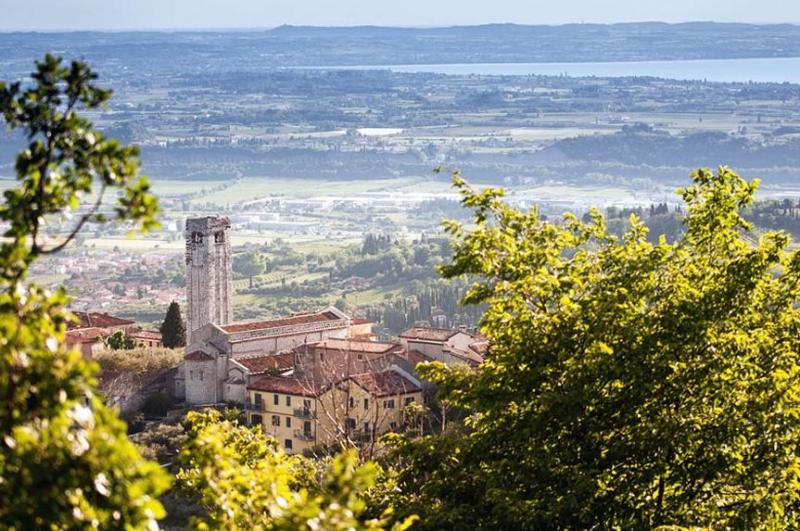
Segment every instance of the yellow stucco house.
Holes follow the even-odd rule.
[[[334,383],[323,385],[293,377],[266,376],[253,381],[247,388],[247,420],[252,425],[261,425],[266,434],[275,438],[287,453],[301,453],[317,446],[326,446],[345,439],[356,441],[373,441],[386,432],[402,429],[408,420],[405,413],[407,406],[414,403],[422,403],[423,397],[421,387],[407,376],[397,371],[390,370],[350,375]]]

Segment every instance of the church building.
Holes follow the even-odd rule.
[[[175,379],[175,395],[190,405],[207,405],[228,402],[245,403],[246,389],[252,378],[284,369],[291,369],[294,365],[294,348],[330,339],[347,339],[352,337],[368,335],[371,331],[364,323],[353,323],[352,319],[334,307],[329,307],[317,312],[299,314],[273,319],[242,322],[233,322],[232,289],[232,258],[230,238],[230,222],[226,217],[211,216],[187,219],[185,234],[186,247],[187,309],[187,340],[186,355]]]

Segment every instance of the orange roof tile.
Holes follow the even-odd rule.
[[[119,318],[106,313],[74,311],[72,313],[79,319],[79,323],[72,322],[68,325],[68,329],[88,328],[92,327],[103,328],[133,325],[136,321]]]
[[[232,333],[248,331],[263,330],[287,326],[335,320],[340,318],[331,312],[322,312],[320,313],[311,313],[296,315],[288,317],[266,320],[237,323],[221,326],[224,331]]]
[[[371,394],[375,396],[383,396],[412,393],[421,391],[421,388],[413,382],[395,371],[390,370],[378,373],[367,373],[352,375],[352,380]]]
[[[302,381],[300,379],[288,377],[279,377],[265,376],[251,382],[247,388],[251,390],[262,391],[302,396],[316,396],[319,392],[319,387],[312,382]]]
[[[235,361],[246,367],[252,374],[258,374],[263,373],[271,369],[283,370],[290,369],[294,367],[295,356],[293,352],[285,352],[277,354],[245,358],[237,358]]]
[[[446,341],[453,336],[460,332],[459,330],[418,327],[417,327],[406,330],[398,336],[405,339],[414,339],[428,341],[433,341],[442,342]]]

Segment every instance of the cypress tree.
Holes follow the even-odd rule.
[[[162,336],[162,344],[168,348],[173,348],[184,347],[186,343],[186,332],[179,305],[176,301],[172,301],[168,308],[163,322],[160,328]]]

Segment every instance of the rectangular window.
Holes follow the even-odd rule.
[[[413,397],[407,397],[405,400],[405,406],[410,405],[410,404],[415,402],[415,398]]]
[[[369,433],[370,427],[370,426],[369,422],[365,422],[364,425],[364,429],[365,433]]]
[[[291,439],[285,439],[284,443],[285,449],[290,450],[291,450],[293,446],[292,441]]]
[[[304,399],[303,402],[303,408],[306,410],[310,410],[311,406],[311,400]]]
[[[291,405],[291,396],[288,395],[287,394],[285,403],[287,407],[290,407]]]
[[[394,401],[393,399],[389,399],[391,400],[384,401],[384,408],[387,409],[394,409],[395,406]]]
[[[286,417],[285,420],[285,427],[287,428],[291,428],[291,419],[290,417]]]
[[[199,373],[199,380],[202,381],[203,381],[204,377],[204,371],[200,370]]]
[[[349,397],[349,408],[354,408],[354,404],[355,402],[353,397]]]
[[[356,425],[356,420],[353,418],[347,418],[346,421],[346,427],[349,429],[355,429]]]
[[[390,428],[391,430],[395,430],[397,426],[396,422],[392,421],[391,423],[390,421]]]
[[[273,397],[273,401],[274,405],[279,405],[279,396],[278,394],[274,394]]]
[[[255,405],[260,407],[262,404],[262,395],[259,393],[255,393],[254,396],[254,401]]]
[[[303,431],[305,435],[310,435],[312,430],[311,427],[311,422],[309,421],[304,421],[303,427]]]
[[[280,426],[280,417],[277,415],[272,415],[272,425],[275,426]]]
[[[363,408],[366,410],[368,410],[369,406],[369,399],[367,398],[366,397],[363,401]]]

